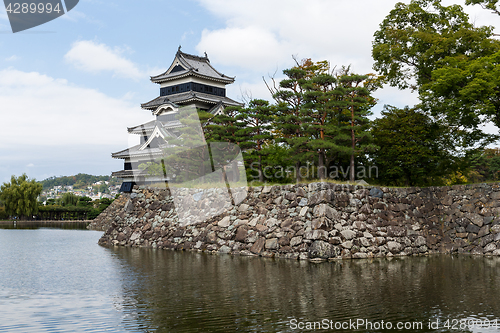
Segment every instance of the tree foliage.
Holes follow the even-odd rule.
[[[381,85],[375,84],[376,76],[372,75],[358,75],[351,72],[349,67],[344,67],[339,71],[334,71],[326,61],[314,62],[309,59],[305,59],[300,62],[296,60],[296,66],[282,72],[288,77],[279,82],[279,87],[274,86],[269,88],[278,104],[276,116],[273,123],[277,134],[277,140],[285,144],[290,150],[290,159],[295,161],[295,170],[299,170],[306,161],[317,162],[318,178],[322,179],[326,178],[327,166],[334,160],[349,156],[351,167],[351,180],[354,180],[354,159],[367,150],[370,139],[368,130],[370,110],[376,102],[371,93]],[[296,172],[296,180],[300,181],[300,172]]]
[[[62,206],[77,206],[79,199],[79,197],[73,193],[69,192],[67,192],[63,194],[61,198],[61,202]]]
[[[42,191],[43,186],[34,180],[29,180],[27,175],[24,174],[18,177],[12,176],[10,183],[4,183],[0,188],[0,198],[4,203],[6,213],[11,216],[16,216],[20,218],[28,218],[37,213],[38,209],[38,205],[37,198]]]
[[[465,1],[466,5],[480,4],[478,5],[480,5],[485,9],[491,10],[494,13],[498,15],[500,15],[500,11],[498,8],[498,0],[467,0]]]
[[[419,109],[405,107],[401,109],[387,105],[382,113],[382,117],[374,121],[372,132],[375,144],[379,147],[373,155],[374,163],[379,167],[379,180],[385,184],[400,186],[419,186],[438,185],[443,182],[443,177],[453,172],[457,166],[456,159],[451,152],[449,133],[447,128],[435,122],[427,115]]]
[[[97,176],[86,174],[79,173],[79,174],[72,176],[51,177],[44,180],[40,182],[43,186],[43,190],[49,189],[55,186],[73,186],[76,188],[85,188],[99,181],[108,181],[112,183],[114,182],[118,183],[118,180],[109,176]]]
[[[498,84],[500,42],[492,38],[494,28],[483,26],[477,27],[470,21],[468,16],[459,5],[442,6],[439,0],[413,0],[408,4],[398,3],[382,23],[374,36],[372,55],[375,61],[374,68],[384,75],[388,83],[401,89],[410,88],[417,91],[422,102],[421,107],[437,119],[444,122],[462,135],[461,144],[465,147],[484,146],[499,137],[485,134],[480,125],[492,120],[496,125],[500,126],[500,98]],[[497,1],[489,0],[481,1],[469,0],[469,4],[478,3],[490,8]]]
[[[270,105],[268,101],[258,99],[254,99],[249,102],[248,106],[239,110],[239,115],[244,125],[244,127],[240,129],[242,135],[248,138],[245,142],[244,146],[240,148],[245,150],[244,158],[248,166],[255,162],[257,165],[258,175],[260,183],[264,181],[264,177],[262,168],[263,164],[263,160],[269,153],[269,149],[266,149],[273,138],[272,131],[272,123],[275,107]]]
[[[391,85],[402,89],[409,88],[417,90],[424,84],[432,80],[432,72],[441,66],[441,63],[446,57],[464,55],[475,58],[491,53],[491,50],[496,48],[497,43],[489,38],[492,34],[492,27],[476,27],[470,22],[468,16],[459,5],[442,6],[439,0],[412,0],[409,4],[397,3],[395,7],[380,25],[380,29],[374,33],[372,55],[375,61],[374,68],[384,76]]]

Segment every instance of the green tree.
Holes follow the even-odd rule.
[[[329,66],[327,71],[319,72],[304,84],[305,91],[304,98],[306,102],[302,109],[302,113],[305,119],[303,128],[309,139],[306,145],[310,153],[317,155],[318,161],[318,178],[322,180],[326,178],[326,173],[327,155],[338,152],[347,151],[348,148],[338,144],[341,134],[340,124],[337,120],[338,113],[344,106],[345,89],[338,85],[338,81],[336,77],[329,72]],[[312,155],[307,153],[305,156]]]
[[[92,207],[92,199],[88,197],[84,196],[80,197],[79,197],[77,205],[79,207]]]
[[[468,16],[459,5],[442,6],[439,0],[412,0],[409,4],[399,3],[384,20],[375,34],[372,55],[375,61],[374,68],[385,77],[388,83],[401,89],[410,88],[417,90],[422,101],[422,108],[463,135],[461,142],[466,148],[478,145],[485,146],[497,137],[485,134],[479,126],[491,120],[500,125],[499,113],[498,78],[498,53],[500,49],[500,42],[491,38],[493,34],[493,27],[477,27],[470,21]],[[480,1],[472,0],[467,3],[480,3],[490,8],[496,1]]]
[[[408,4],[398,3],[381,24],[379,30],[375,32],[372,51],[372,55],[375,61],[374,68],[384,76],[391,85],[402,89],[411,88],[415,90],[432,79],[432,73],[435,69],[440,67],[440,63],[445,57],[460,55],[468,55],[475,58],[487,54],[491,54],[491,50],[496,48],[497,43],[489,38],[492,34],[492,27],[476,27],[470,22],[468,16],[460,5],[442,6],[439,0],[413,0]]]
[[[264,183],[263,164],[263,160],[269,151],[265,149],[265,148],[273,138],[272,131],[271,133],[272,127],[271,123],[273,119],[274,107],[270,106],[268,101],[262,100],[250,100],[248,107],[240,109],[239,112],[244,125],[240,130],[245,143],[244,148],[246,152],[244,156],[246,164],[250,164],[256,160],[257,165],[259,181]]]
[[[498,0],[467,0],[465,1],[466,5],[470,5],[477,4],[481,5],[484,9],[490,10],[494,13],[498,15],[500,15],[500,11],[497,6],[498,6]]]
[[[445,115],[449,123],[476,129],[470,135],[472,139],[480,139],[485,135],[480,129],[480,124],[490,121],[500,128],[500,50],[494,54],[473,59],[466,56],[447,57],[441,63],[442,67],[435,69],[432,73],[432,80],[421,86],[421,98],[423,106],[437,115]]]
[[[241,107],[226,107],[223,112],[211,118],[204,127],[204,131],[206,140],[210,145],[210,151],[215,170],[222,168],[223,178],[226,179],[226,166],[231,165],[230,169],[233,176],[232,179],[239,182],[240,176],[240,172],[238,167],[236,158],[239,152],[251,148],[254,144],[251,140],[249,131],[252,129],[247,127],[247,122],[244,109]]]
[[[370,94],[380,87],[379,78],[375,75],[371,74],[367,75],[360,75],[352,73],[349,67],[342,69],[338,79],[339,85],[343,91],[343,100],[342,111],[347,111],[347,115],[343,121],[348,125],[343,127],[349,132],[350,144],[349,156],[350,160],[349,173],[349,181],[355,182],[355,158],[362,154],[374,150],[375,146],[371,142],[370,123],[369,116],[373,114],[370,110],[376,103],[376,99]]]
[[[63,194],[61,198],[61,205],[64,206],[77,206],[78,200],[79,202],[79,197],[73,193],[69,192],[67,192]]]
[[[283,74],[287,77],[276,84],[272,77],[273,86],[266,84],[277,104],[276,112],[273,125],[277,142],[284,144],[289,148],[289,159],[295,163],[295,174],[296,182],[301,182],[300,166],[306,152],[306,144],[309,140],[303,131],[303,127],[305,120],[302,111],[303,106],[305,102],[304,97],[304,90],[303,86],[308,78],[312,76],[306,69],[311,62],[309,58],[299,63],[296,59],[296,66],[283,70]]]
[[[406,107],[402,109],[386,105],[381,117],[374,121],[372,132],[374,142],[378,147],[377,151],[372,154],[373,160],[379,171],[379,180],[386,184],[400,186],[415,186],[436,185],[443,181],[443,177],[455,171],[458,166],[455,156],[451,155],[450,136],[447,128],[433,121],[431,117],[418,109]]]
[[[42,191],[43,186],[34,180],[29,180],[27,175],[24,174],[18,177],[12,176],[10,183],[4,183],[0,188],[0,199],[5,203],[5,210],[8,215],[17,216],[22,219],[29,218],[38,212],[38,207],[37,198]]]

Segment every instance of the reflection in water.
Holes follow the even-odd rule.
[[[289,324],[290,319],[295,318],[300,321],[319,321],[326,318],[335,321],[366,319],[371,321],[412,322],[424,322],[424,332],[430,320],[439,319],[441,323],[448,319],[482,318],[499,319],[500,300],[496,296],[500,290],[500,282],[496,277],[500,271],[500,262],[499,258],[434,256],[430,257],[343,261],[318,264],[296,261],[198,254],[123,248],[115,248],[117,255],[127,261],[141,276],[135,290],[137,307],[143,309],[140,319],[145,326],[171,332],[214,331],[293,331]]]
[[[37,221],[0,221],[0,229],[29,229],[50,228],[65,229],[82,230],[86,230],[90,222],[78,221],[47,221],[43,222]]]
[[[454,331],[442,329],[446,319],[482,318],[499,319],[500,258],[438,256],[328,262],[317,264],[299,261],[203,254],[157,250],[122,248],[104,248],[95,244],[102,233],[92,231],[43,229],[33,230],[0,230],[0,332],[206,332],[298,332],[290,326],[290,320],[307,321],[331,320],[335,322],[364,319],[374,322],[423,322],[422,332],[428,332],[427,323],[439,319],[441,332]]]

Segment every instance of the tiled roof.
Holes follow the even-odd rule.
[[[140,144],[135,146],[134,146],[118,152],[114,153],[112,153],[112,158],[123,159],[129,157],[137,156],[154,157],[161,156],[163,153],[163,148],[149,148],[142,151],[138,149],[143,145]]]
[[[234,82],[234,77],[229,77],[219,72],[212,67],[208,58],[205,53],[205,57],[201,57],[181,52],[180,48],[176,55],[176,57],[185,69],[176,71],[168,72],[155,76],[150,77],[152,82],[159,83],[187,76],[192,75],[211,80],[214,80],[228,84]]]
[[[218,96],[199,92],[193,92],[191,91],[167,96],[160,96],[149,102],[140,105],[145,109],[153,109],[169,101],[174,103],[179,104],[187,103],[193,101],[198,101],[207,103],[212,104],[217,104],[221,102],[226,105],[233,106],[243,106],[243,104],[235,101],[227,97]]]
[[[176,120],[168,121],[162,121],[154,120],[143,124],[128,128],[128,132],[130,133],[137,134],[143,134],[144,131],[146,134],[150,134],[154,129],[158,121],[162,124],[162,128],[165,129],[169,129],[181,127],[183,126],[181,122],[179,120],[175,119]],[[170,133],[168,135],[172,136]]]
[[[142,171],[140,170],[120,170],[122,171],[112,172],[112,176],[114,177],[121,178],[132,178],[135,176],[139,176]]]

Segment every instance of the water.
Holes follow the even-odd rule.
[[[349,327],[323,331],[354,332],[379,332],[402,331],[377,329],[376,323],[418,325],[409,332],[500,332],[492,328],[460,329],[460,319],[500,320],[500,258],[438,256],[372,260],[343,261],[319,264],[286,260],[211,255],[192,253],[123,248],[105,248],[97,245],[101,232],[81,230],[37,229],[32,230],[0,229],[0,332],[294,332],[314,330],[298,330],[299,325],[312,325],[316,322],[333,326],[358,320],[370,320],[372,327],[361,326],[356,329]],[[439,324],[439,330],[429,329],[429,323]],[[450,328],[444,328],[447,320]]]

